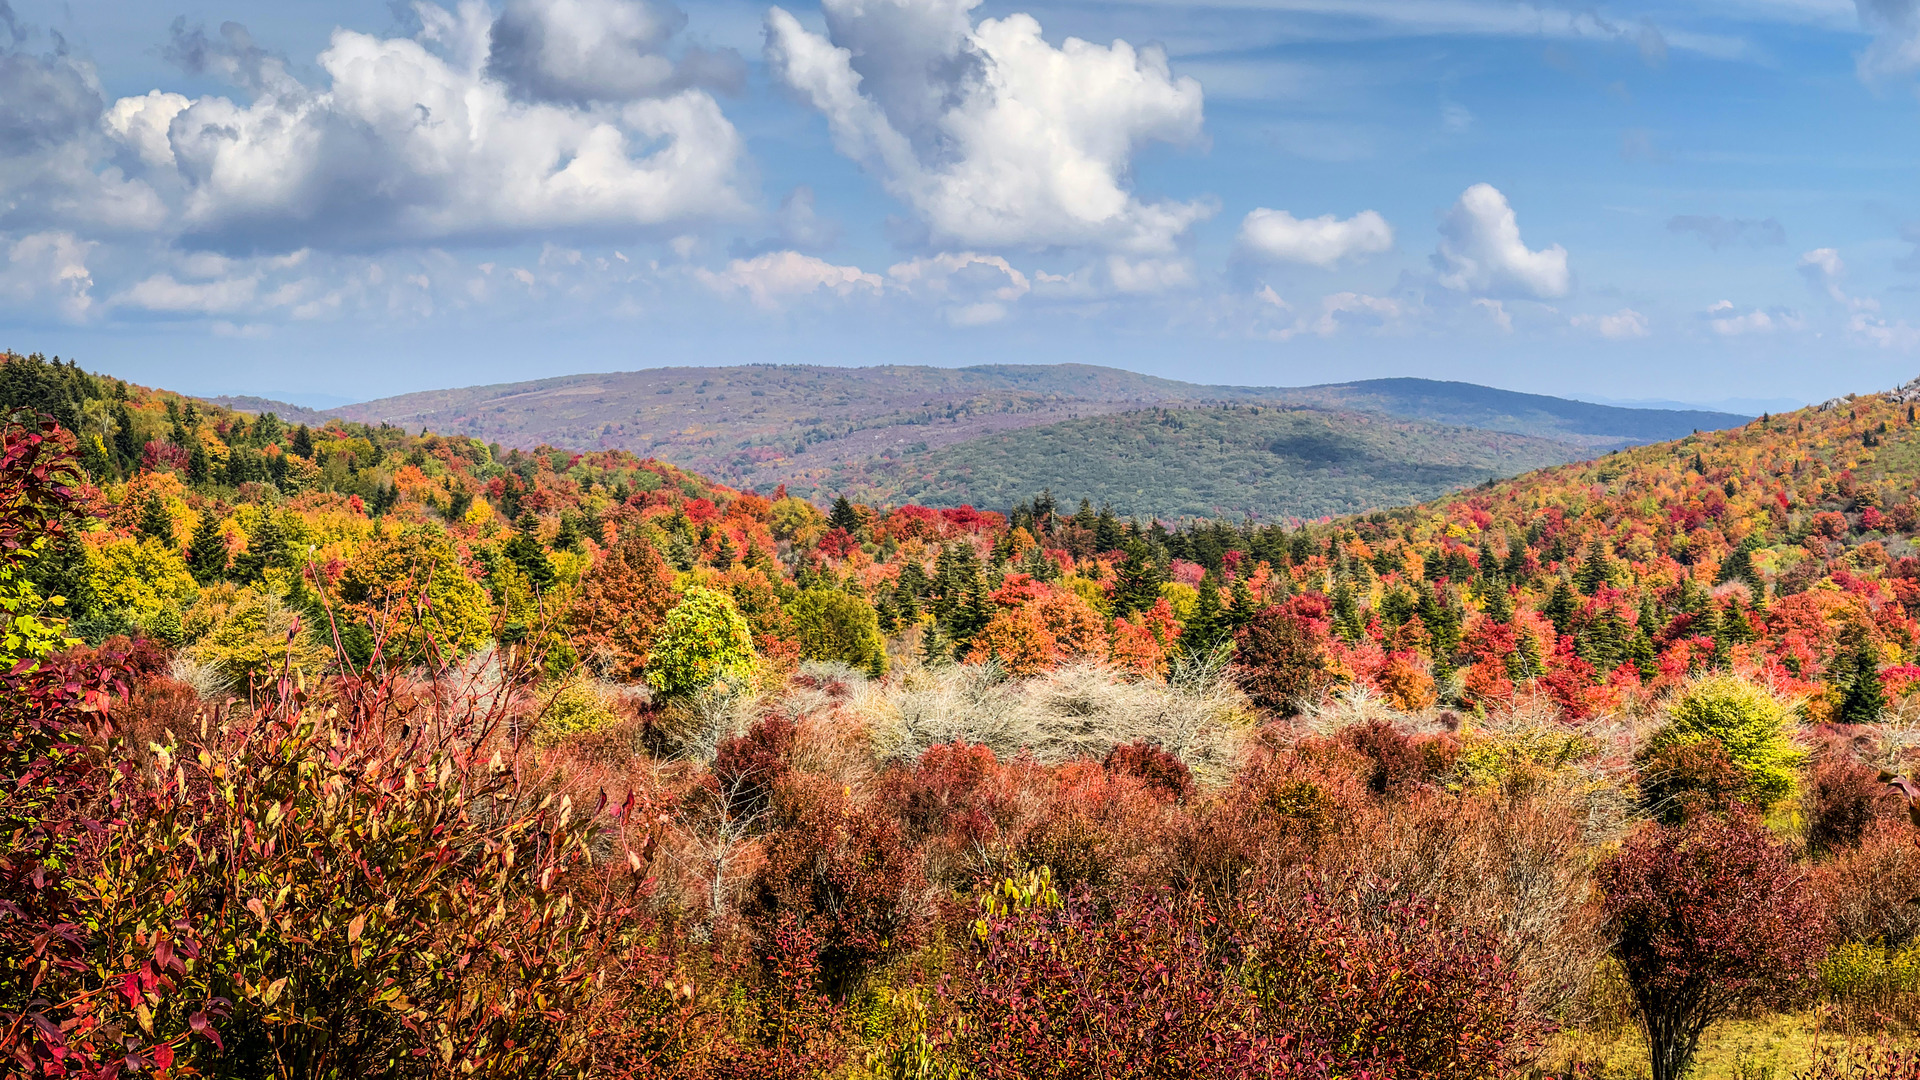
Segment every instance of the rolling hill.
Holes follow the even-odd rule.
[[[1048,487],[1060,499],[1109,503],[1122,516],[1312,518],[1414,503],[1492,479],[1586,458],[1589,451],[1576,443],[1385,416],[1287,405],[1226,405],[1191,408],[1158,407],[1002,432],[937,449],[918,447],[829,473],[815,491],[788,486],[797,493],[825,497],[840,493],[878,504],[1007,507]]]
[[[1088,364],[943,367],[907,366],[856,368],[758,365],[706,368],[663,368],[414,393],[345,407],[327,413],[351,420],[466,435],[521,448],[541,445],[634,450],[754,488],[845,475],[850,464],[921,443],[933,449],[1011,430],[1156,406],[1279,403],[1373,412],[1551,439],[1600,451],[1734,425],[1747,418],[1726,414],[1612,407],[1451,382],[1393,379],[1293,388],[1201,385]],[[215,399],[242,411],[276,410],[284,417],[312,422],[320,413],[256,399]]]

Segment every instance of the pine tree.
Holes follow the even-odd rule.
[[[173,547],[177,545],[177,538],[173,520],[162,499],[155,497],[148,499],[143,509],[137,531],[140,536],[154,539],[164,546]]]
[[[1579,611],[1579,605],[1571,589],[1565,580],[1559,580],[1548,598],[1541,608],[1541,614],[1553,624],[1557,632],[1564,634],[1568,632],[1574,616]]]
[[[115,428],[114,437],[114,451],[119,457],[122,468],[130,471],[140,460],[142,448],[137,437],[131,412],[123,400],[115,404],[112,411]]]
[[[219,518],[209,506],[200,512],[187,560],[188,568],[196,582],[204,586],[212,585],[225,577],[229,562],[229,556],[225,541],[219,531]]]
[[[1096,517],[1094,527],[1094,542],[1097,551],[1104,552],[1122,549],[1125,537],[1117,518],[1109,504],[1104,504]]]
[[[1236,577],[1231,584],[1229,590],[1229,597],[1231,605],[1226,614],[1229,636],[1236,633],[1251,622],[1255,612],[1255,600],[1244,577]],[[1285,581],[1285,575],[1281,575],[1280,580]]]
[[[315,454],[310,431],[306,425],[302,424],[296,428],[291,439],[290,448],[291,452],[301,458],[311,460]]]
[[[538,592],[543,592],[553,584],[555,576],[551,562],[536,536],[538,522],[531,512],[526,512],[516,521],[514,534],[506,540],[501,549],[502,554],[526,575],[533,588]]]
[[[1871,643],[1861,642],[1835,659],[1827,680],[1842,697],[1835,718],[1838,722],[1848,724],[1878,723],[1887,709],[1887,701],[1875,651]]]
[[[1504,624],[1512,622],[1515,611],[1511,598],[1505,586],[1497,583],[1486,587],[1483,598],[1485,603],[1484,613],[1498,623]]]
[[[1194,613],[1182,630],[1181,640],[1195,653],[1205,653],[1227,637],[1231,628],[1220,598],[1218,575],[1209,569],[1200,582]]]
[[[842,494],[835,502],[828,520],[829,528],[844,529],[849,536],[857,536],[861,527],[860,517],[849,500]]]
[[[191,440],[189,455],[188,476],[191,483],[198,485],[206,484],[211,478],[211,468],[209,458],[200,439],[196,437]]]
[[[1151,608],[1160,597],[1160,588],[1163,577],[1145,540],[1133,539],[1126,543],[1124,559],[1116,571],[1117,581],[1114,587],[1112,613],[1116,618]]]
[[[244,584],[263,581],[266,570],[273,567],[283,567],[291,565],[285,533],[278,519],[272,512],[263,510],[259,521],[249,535],[246,550],[232,560],[231,577]]]

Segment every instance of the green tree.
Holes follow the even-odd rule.
[[[653,645],[646,671],[646,682],[656,693],[668,698],[692,696],[719,680],[743,679],[750,674],[756,659],[749,626],[728,594],[698,586],[688,588],[680,602],[669,611]]]
[[[543,592],[552,585],[555,575],[550,559],[534,534],[538,523],[531,513],[527,511],[515,524],[515,532],[502,546],[502,554],[524,573],[534,590]]]
[[[1794,790],[1798,768],[1804,756],[1791,741],[1792,724],[1788,710],[1764,688],[1731,675],[1719,674],[1697,681],[1678,696],[1669,711],[1669,722],[1649,741],[1648,756],[1670,747],[1716,739],[1747,777],[1762,811],[1787,796]]]
[[[137,531],[139,536],[152,539],[164,546],[172,547],[177,545],[177,538],[173,519],[163,500],[157,496],[148,499],[143,508]]]
[[[836,589],[814,588],[803,592],[787,606],[805,659],[842,662],[865,670],[875,678],[886,672],[887,660],[875,608],[865,600]]]
[[[861,522],[858,514],[849,500],[843,495],[836,499],[828,519],[828,529],[838,528],[843,529],[851,536],[857,536],[861,527]]]
[[[1117,579],[1113,592],[1113,615],[1117,618],[1139,611],[1149,610],[1160,597],[1160,586],[1165,578],[1148,544],[1143,540],[1136,538],[1125,542],[1125,558],[1116,571]]]
[[[229,556],[225,541],[219,531],[220,520],[210,506],[201,510],[191,541],[188,556],[188,568],[195,580],[203,586],[210,585],[224,578],[229,564]]]
[[[1877,656],[1872,644],[1863,642],[1843,652],[1836,658],[1828,675],[1828,681],[1841,699],[1835,718],[1841,723],[1852,724],[1880,723],[1888,707]]]

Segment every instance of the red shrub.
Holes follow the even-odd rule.
[[[755,876],[747,912],[763,942],[788,922],[820,942],[819,965],[822,987],[837,996],[846,993],[874,963],[915,946],[923,928],[920,909],[926,887],[916,851],[906,842],[897,823],[873,805],[855,802],[841,786],[813,777],[793,773],[775,787],[772,805],[775,827],[767,839],[764,862]]]
[[[1664,824],[1675,825],[1700,814],[1726,813],[1737,802],[1750,797],[1751,777],[1727,752],[1717,739],[1665,746],[1646,758],[1639,766],[1641,799],[1648,812]]]
[[[1255,613],[1251,621],[1236,633],[1235,668],[1239,683],[1257,705],[1286,714],[1297,713],[1303,704],[1332,684],[1333,674],[1327,658],[1325,635],[1313,622],[1281,606],[1271,606]]]
[[[1261,1031],[1259,1007],[1203,933],[1204,920],[1193,906],[1158,894],[1124,899],[1109,914],[1082,892],[1060,903],[1041,878],[1021,888],[1010,883],[980,923],[950,988],[952,1013],[942,1035],[952,1054],[970,1074],[989,1080],[1171,1080],[1175,1078],[1328,1077],[1328,1055],[1318,1047]]]
[[[1547,1032],[1528,1019],[1522,979],[1501,960],[1490,939],[1451,928],[1422,901],[1394,898],[1363,882],[1336,890],[1344,896],[1312,892],[1291,903],[1265,897],[1244,906],[1233,916],[1246,954],[1240,964],[1262,1005],[1266,1029],[1301,1033],[1310,1043],[1336,1048],[1336,1075],[1381,1075],[1403,1080],[1471,1080],[1508,1074],[1516,1063],[1526,1060]]]
[[[1686,1073],[1704,1028],[1736,1008],[1789,994],[1805,986],[1825,949],[1825,921],[1816,896],[1793,865],[1791,857],[1751,812],[1738,807],[1729,817],[1697,816],[1681,827],[1648,824],[1598,868],[1597,874],[1618,956],[1649,1042],[1653,1080],[1677,1080]]]
[[[1427,755],[1406,735],[1387,721],[1373,720],[1347,727],[1339,733],[1338,742],[1366,756],[1372,765],[1368,778],[1368,787],[1376,794],[1382,794],[1426,781],[1430,778]]]
[[[1836,854],[1816,867],[1810,883],[1821,897],[1833,941],[1880,942],[1891,948],[1902,948],[1920,939],[1920,906],[1911,902],[1920,892],[1920,848],[1903,816],[1884,818],[1866,830],[1857,847]]]
[[[794,723],[777,715],[759,720],[744,734],[720,743],[710,770],[714,793],[724,802],[724,809],[730,820],[747,820],[765,810],[776,785],[789,771],[788,757],[796,732]]]
[[[1102,764],[1109,773],[1134,777],[1144,782],[1149,790],[1162,793],[1176,801],[1182,801],[1191,793],[1193,785],[1190,769],[1177,756],[1152,743],[1138,742],[1113,747]]]
[[[1803,794],[1809,850],[1818,853],[1829,853],[1857,846],[1883,809],[1898,805],[1886,785],[1878,780],[1877,771],[1851,758],[1828,756],[1817,762],[1810,772]]]

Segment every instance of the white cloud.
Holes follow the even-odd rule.
[[[743,143],[710,94],[694,89],[593,109],[515,100],[505,83],[488,75],[490,12],[477,0],[466,0],[455,13],[429,4],[416,5],[424,26],[417,38],[384,39],[339,28],[317,62],[331,82],[326,89],[305,88],[281,69],[256,60],[243,34],[223,45],[199,39],[182,48],[206,68],[228,70],[258,93],[247,106],[219,96],[188,101],[168,93],[120,100],[108,110],[102,127],[168,188],[181,189],[175,220],[193,243],[220,248],[283,249],[301,246],[381,246],[447,240],[490,239],[560,230],[658,230],[745,212],[735,182]]]
[[[1375,211],[1366,210],[1344,220],[1327,215],[1305,220],[1295,218],[1288,211],[1259,208],[1247,214],[1241,225],[1238,240],[1241,250],[1260,259],[1301,263],[1329,269],[1346,260],[1362,258],[1392,250],[1393,232],[1386,220]]]
[[[840,266],[794,251],[771,252],[751,259],[734,259],[723,271],[715,272],[700,268],[694,271],[695,278],[721,294],[745,292],[757,306],[770,310],[778,309],[784,301],[824,290],[840,296],[848,296],[858,292],[881,293],[884,282],[879,276],[851,266]]]
[[[1191,287],[1195,282],[1194,267],[1189,259],[1129,259],[1120,255],[1109,255],[1106,261],[1107,276],[1113,291],[1125,294],[1153,294]]]
[[[1622,340],[1648,337],[1650,333],[1650,326],[1646,316],[1630,308],[1623,308],[1611,314],[1601,315],[1577,315],[1571,318],[1570,324],[1579,328],[1590,328],[1609,340]]]
[[[114,298],[114,305],[175,314],[229,314],[250,308],[258,290],[259,280],[253,277],[224,278],[208,282],[180,282],[169,274],[158,274],[141,281]]]
[[[1198,81],[1172,76],[1163,51],[1117,41],[1107,47],[1068,37],[1058,49],[1043,39],[1038,21],[1022,13],[972,24],[970,13],[980,0],[823,0],[829,36],[814,35],[778,6],[768,14],[768,61],[776,76],[825,115],[839,151],[875,171],[889,192],[915,209],[934,241],[968,245],[1089,246],[1146,254],[1169,253],[1180,235],[1212,211],[1207,202],[1142,202],[1124,183],[1133,154],[1146,141],[1189,142],[1200,136],[1203,96]]]
[[[1473,302],[1474,306],[1486,309],[1496,325],[1503,331],[1509,333],[1513,332],[1513,325],[1511,314],[1506,310],[1502,301],[1488,298],[1476,298]]]
[[[1744,313],[1739,312],[1731,301],[1723,300],[1710,307],[1706,313],[1710,330],[1721,336],[1738,336],[1804,329],[1804,322],[1795,312],[1779,309],[1771,312],[1757,308]]]
[[[86,259],[94,244],[79,239],[69,232],[51,231],[23,236],[7,247],[7,264],[0,274],[0,295],[23,307],[49,305],[65,321],[78,322],[89,316],[93,303],[91,292],[94,283]]]
[[[1875,36],[1856,61],[1859,77],[1868,82],[1909,74],[1920,68],[1920,4],[1913,0],[1855,0],[1859,22]]]
[[[1404,306],[1396,300],[1348,291],[1323,297],[1320,315],[1311,328],[1314,333],[1329,337],[1348,325],[1377,326],[1400,320],[1406,312]]]
[[[1002,257],[971,252],[941,254],[909,260],[888,268],[889,283],[910,295],[930,299],[942,305],[941,315],[954,326],[978,326],[1000,321],[1009,314],[1009,305],[1031,292],[1031,280]]]
[[[670,93],[694,85],[715,85],[735,91],[744,83],[745,65],[733,50],[711,53],[694,47],[677,63],[663,52],[668,43],[685,24],[686,16],[672,5],[641,0],[509,0],[491,26],[487,72],[508,86],[518,99],[561,102],[622,101]]]
[[[1442,284],[1451,289],[1490,294],[1513,294],[1541,298],[1565,296],[1571,287],[1566,250],[1558,244],[1537,251],[1528,249],[1522,239],[1515,214],[1503,193],[1483,182],[1466,189],[1441,224],[1441,241],[1433,259]]]

